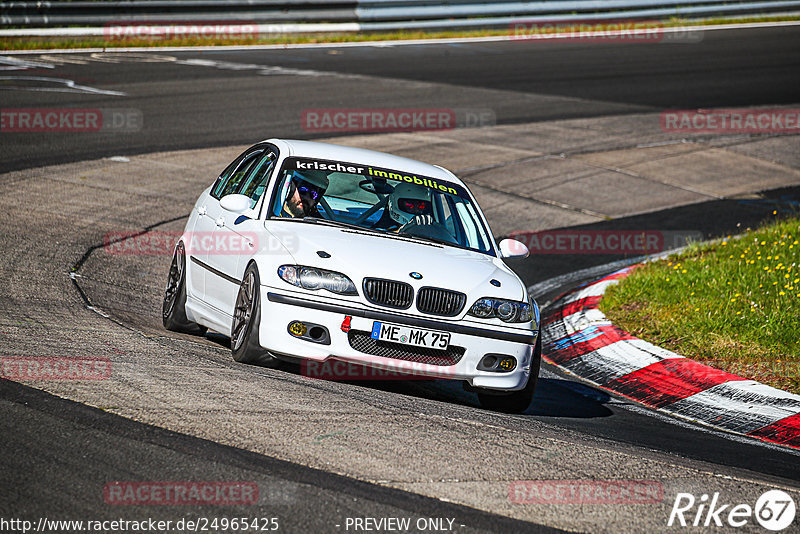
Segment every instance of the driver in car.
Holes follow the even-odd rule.
[[[397,185],[389,197],[387,211],[396,228],[389,229],[400,232],[413,225],[429,225],[434,223],[430,192],[427,188],[412,184],[402,183]]]
[[[325,173],[311,170],[301,172],[295,171],[290,181],[288,193],[281,212],[280,216],[297,218],[310,217],[322,218],[317,208],[318,203],[328,187],[329,181]]]

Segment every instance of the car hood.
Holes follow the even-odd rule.
[[[297,264],[317,267],[344,273],[360,288],[364,277],[383,278],[407,282],[417,289],[426,286],[449,289],[466,293],[470,304],[478,298],[486,296],[519,300],[524,299],[524,288],[515,274],[501,261],[491,256],[450,246],[423,242],[398,237],[392,234],[374,234],[369,232],[297,222],[280,221],[269,224],[269,229],[291,253]],[[410,276],[412,272],[422,274],[422,279],[416,280]],[[318,252],[330,254],[330,258],[322,258]],[[489,282],[493,279],[500,283],[499,288]]]

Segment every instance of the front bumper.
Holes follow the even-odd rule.
[[[464,321],[446,321],[411,315],[406,315],[365,307],[358,303],[288,292],[267,286],[261,286],[262,313],[259,338],[263,347],[271,352],[305,359],[309,361],[323,362],[331,358],[362,364],[388,371],[419,376],[464,380],[474,387],[510,391],[523,389],[528,381],[537,331],[509,328],[477,327]],[[397,324],[431,330],[444,331],[451,333],[450,345],[457,353],[463,347],[463,354],[451,365],[433,365],[424,362],[437,359],[413,357],[404,359],[382,356],[388,351],[382,351],[372,354],[363,351],[363,344],[353,343],[353,334],[349,335],[340,328],[346,316],[351,316],[350,328],[353,333],[370,332],[375,321]],[[289,333],[288,325],[294,321],[323,325],[330,333],[329,343],[321,344],[298,338]],[[479,362],[488,353],[512,356],[517,360],[517,367],[508,373],[477,370]],[[354,344],[362,349],[356,350]]]

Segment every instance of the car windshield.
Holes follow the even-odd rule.
[[[489,235],[478,214],[478,209],[463,186],[439,179],[359,164],[291,157],[286,159],[280,172],[270,208],[270,217],[285,218],[350,226],[369,231],[387,233],[450,245],[493,255]]]

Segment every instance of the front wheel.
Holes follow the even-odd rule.
[[[260,293],[260,280],[256,264],[250,264],[246,270],[237,295],[231,330],[231,343],[232,355],[237,362],[273,367],[277,366],[280,362],[261,347],[259,340],[259,334],[261,318]]]
[[[520,413],[525,411],[532,401],[536,386],[540,369],[541,361],[541,332],[539,332],[535,346],[528,383],[524,389],[507,394],[500,394],[478,393],[479,401],[482,407],[489,410],[507,413]]]
[[[203,334],[208,329],[191,321],[187,318],[185,310],[186,298],[186,274],[185,249],[183,243],[179,242],[175,248],[170,268],[162,306],[162,322],[165,328],[172,331],[196,334]]]

